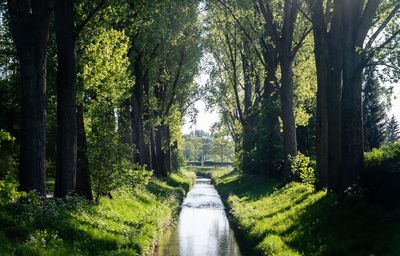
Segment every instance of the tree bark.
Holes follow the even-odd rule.
[[[132,95],[131,99],[132,109],[131,113],[132,115],[132,141],[136,148],[133,157],[133,161],[136,163],[143,164],[144,162],[143,156],[144,148],[143,120],[143,97],[144,77],[143,54],[139,53],[136,57],[134,65],[135,81],[135,85],[132,91]]]
[[[292,51],[294,29],[299,6],[299,2],[296,0],[285,0],[284,5],[284,21],[281,34],[282,34],[281,43],[277,46],[279,50],[279,61],[281,69],[281,79],[280,98],[281,114],[283,129],[283,138],[285,159],[284,174],[284,178],[291,179],[292,174],[290,170],[290,164],[287,160],[288,157],[295,157],[297,154],[297,144],[296,129],[293,98],[294,94],[293,92],[294,88],[293,81],[293,59],[294,57]]]
[[[76,186],[77,141],[77,131],[76,108],[75,100],[76,96],[76,69],[75,50],[74,27],[74,18],[73,1],[67,0],[60,0],[55,3],[54,13],[55,15],[55,24],[58,58],[57,91],[57,169],[55,185],[55,197],[64,197],[70,192],[75,192]]]
[[[156,132],[156,139],[155,137],[156,143],[155,142],[156,149],[157,169],[155,169],[155,172],[156,176],[164,176],[165,170],[165,161],[163,149],[163,126],[161,125],[157,127]]]
[[[343,191],[353,184],[357,183],[360,174],[363,167],[363,134],[362,111],[362,58],[361,53],[356,49],[362,49],[364,38],[358,38],[360,41],[358,45],[355,36],[357,34],[359,25],[358,18],[362,16],[362,5],[356,2],[345,2],[344,15],[343,14],[344,25],[344,47],[343,70],[343,78],[342,115],[342,158],[343,158],[340,188]]]
[[[317,91],[317,103],[316,126],[316,161],[318,176],[318,181],[317,188],[322,189],[328,186],[328,125],[327,102],[328,71],[329,70],[328,65],[327,38],[324,21],[322,2],[318,1],[310,6],[314,37],[314,49],[316,65],[318,86]]]
[[[91,188],[91,179],[90,174],[89,163],[87,153],[87,145],[85,129],[84,124],[84,109],[82,105],[78,105],[77,110],[77,127],[78,131],[77,152],[77,167],[76,190],[77,194],[84,197],[89,200],[93,200],[93,196]]]
[[[284,149],[285,157],[295,157],[297,154],[297,145],[296,128],[294,111],[293,94],[293,77],[292,64],[290,60],[286,59],[281,61],[281,67],[282,73],[280,94],[281,106],[281,113],[283,128],[283,135]],[[291,177],[290,170],[290,166],[285,166],[284,171],[284,175],[287,179]],[[285,160],[286,164],[289,163]]]
[[[165,135],[166,149],[164,150],[165,164],[165,169],[164,167],[165,172],[164,175],[167,176],[171,174],[171,136],[170,129],[169,125],[165,125]]]
[[[342,121],[341,116],[342,79],[343,61],[343,50],[342,43],[343,39],[342,34],[342,17],[341,17],[343,10],[342,1],[335,1],[334,6],[334,15],[332,19],[331,26],[328,36],[328,45],[327,43],[329,57],[328,60],[328,66],[329,70],[328,74],[327,97],[327,105],[328,123],[329,127],[328,132],[328,143],[329,147],[328,154],[328,159],[329,163],[328,170],[329,175],[328,188],[329,189],[335,192],[341,192],[340,183],[340,177],[342,158],[341,131],[341,125]]]
[[[44,197],[45,193],[45,146],[46,142],[45,133],[46,126],[45,121],[46,113],[45,102],[46,80],[46,57],[48,42],[48,36],[50,13],[49,3],[48,0],[27,1],[28,0],[7,0],[10,17],[11,30],[16,47],[21,77],[21,136],[19,174],[20,191],[30,191],[34,190]]]
[[[323,161],[324,168],[328,165],[328,189],[341,194],[350,186],[357,183],[363,163],[362,101],[361,92],[363,60],[360,50],[364,47],[364,41],[371,26],[380,2],[376,0],[370,0],[365,3],[361,1],[351,1],[337,0],[333,2],[333,12],[323,15],[323,0],[309,0],[312,13],[312,20],[314,31],[316,64],[317,66],[319,107],[318,112],[318,139],[325,139],[326,131],[320,125],[324,125],[324,102],[326,98],[328,133],[328,162]],[[323,172],[320,188],[326,184],[326,176]],[[321,168],[321,155],[317,155],[317,166]],[[323,141],[317,141],[317,148],[322,146],[327,147]],[[322,91],[326,89],[326,96]],[[319,154],[326,154],[325,150]]]
[[[151,128],[150,131],[150,148],[151,152],[152,170],[154,170],[156,173],[158,169],[158,160],[156,138],[154,134],[154,128]]]
[[[272,73],[273,69],[266,70],[266,76],[264,81],[263,104],[263,113],[266,132],[267,142],[265,142],[267,149],[267,153],[266,158],[271,158],[280,157],[275,154],[279,153],[277,149],[281,143],[280,126],[278,116],[279,118],[278,96],[274,85],[274,81],[276,81],[275,73]],[[264,167],[266,175],[271,175],[278,170],[274,169],[278,167],[267,161]]]

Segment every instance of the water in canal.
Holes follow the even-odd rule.
[[[210,179],[201,177],[197,177],[195,184],[188,194],[182,205],[182,207],[177,225],[168,238],[161,242],[158,251],[158,256],[173,256],[177,255],[182,256],[239,256],[240,254],[238,246],[224,210],[224,206],[218,193],[212,184]]]

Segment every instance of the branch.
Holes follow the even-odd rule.
[[[278,30],[274,21],[274,20],[271,9],[270,8],[268,4],[264,5],[263,0],[259,0],[258,2],[260,7],[261,12],[263,15],[266,25],[267,32],[275,44],[278,44],[280,38],[278,34]]]
[[[380,50],[384,48],[385,48],[385,46],[394,40],[400,33],[400,29],[399,29],[383,42],[382,44],[375,48],[371,50],[366,58],[365,57],[364,63],[368,62],[373,57],[374,53],[375,53]]]
[[[400,68],[387,63],[388,62],[371,62],[371,63],[364,65],[364,67],[379,66],[385,66],[397,71],[400,70]]]
[[[300,40],[297,42],[292,50],[291,55],[291,56],[292,61],[295,57],[297,53],[302,46],[304,42],[304,41],[312,30],[311,26],[310,28],[304,30],[301,37],[300,36]]]
[[[216,0],[219,2],[228,10],[232,17],[235,21],[238,26],[245,36],[246,36],[253,46],[256,52],[257,56],[263,65],[265,64],[263,59],[262,56],[254,43],[252,38],[248,32],[236,16],[231,8],[222,0]],[[252,25],[251,26],[251,22],[249,22],[250,25],[254,32],[255,31],[256,31]]]
[[[312,22],[311,16],[310,18],[301,8],[300,6],[298,9],[301,14],[310,22]]]
[[[178,66],[178,68],[172,87],[172,94],[166,109],[164,116],[167,116],[174,102],[176,94],[176,88],[181,76],[181,70],[184,63],[184,50],[186,49],[182,49]]]
[[[379,0],[368,0],[368,1],[365,8],[364,7],[363,15],[358,26],[358,34],[356,35],[355,42],[357,46],[362,47],[364,41],[371,26],[376,13],[378,7],[381,1]]]
[[[365,48],[370,48],[376,39],[383,30],[393,18],[399,10],[400,8],[400,3],[398,3],[392,10],[390,13],[383,22],[369,39],[367,43]]]

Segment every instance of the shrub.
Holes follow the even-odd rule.
[[[400,194],[400,141],[392,144],[382,146],[381,148],[373,150],[364,154],[364,169],[361,176],[361,182],[363,187],[367,188],[370,193],[370,198],[377,203],[382,203],[389,207],[394,206],[400,206],[400,199],[398,195]]]
[[[0,130],[0,179],[1,179],[5,178],[8,174],[15,173],[17,168],[16,169],[17,163],[16,158],[16,151],[15,138],[9,133],[1,129]]]
[[[15,178],[10,175],[7,175],[4,180],[0,180],[0,204],[2,204],[10,202],[15,200],[19,198],[21,194],[18,190],[18,184]]]
[[[120,185],[126,185],[132,188],[138,188],[143,187],[147,185],[151,179],[153,172],[151,171],[146,170],[144,166],[140,166],[139,164],[131,164],[130,168],[128,168],[122,171],[120,179],[122,184]]]
[[[400,172],[400,142],[396,142],[396,143],[385,145],[378,149],[374,149],[370,152],[366,152],[364,155],[365,162],[364,165],[366,171],[373,171],[377,172],[381,171]]]
[[[312,165],[312,162],[309,157],[306,156],[300,152],[298,152],[298,154],[294,157],[290,157],[291,166],[291,170],[293,175],[299,177],[299,178],[302,183],[311,184],[315,184],[317,180],[316,173]]]
[[[186,164],[186,162],[182,151],[177,149],[173,149],[171,153],[171,161],[172,171],[179,171],[182,166],[183,168]]]

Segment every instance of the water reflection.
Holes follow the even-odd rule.
[[[229,222],[225,213],[223,204],[219,195],[209,179],[205,178],[198,178],[192,189],[188,194],[182,205],[182,209],[179,217],[179,221],[176,229],[170,236],[170,238],[160,244],[158,255],[202,256],[239,256],[240,252],[232,231],[229,226]]]

